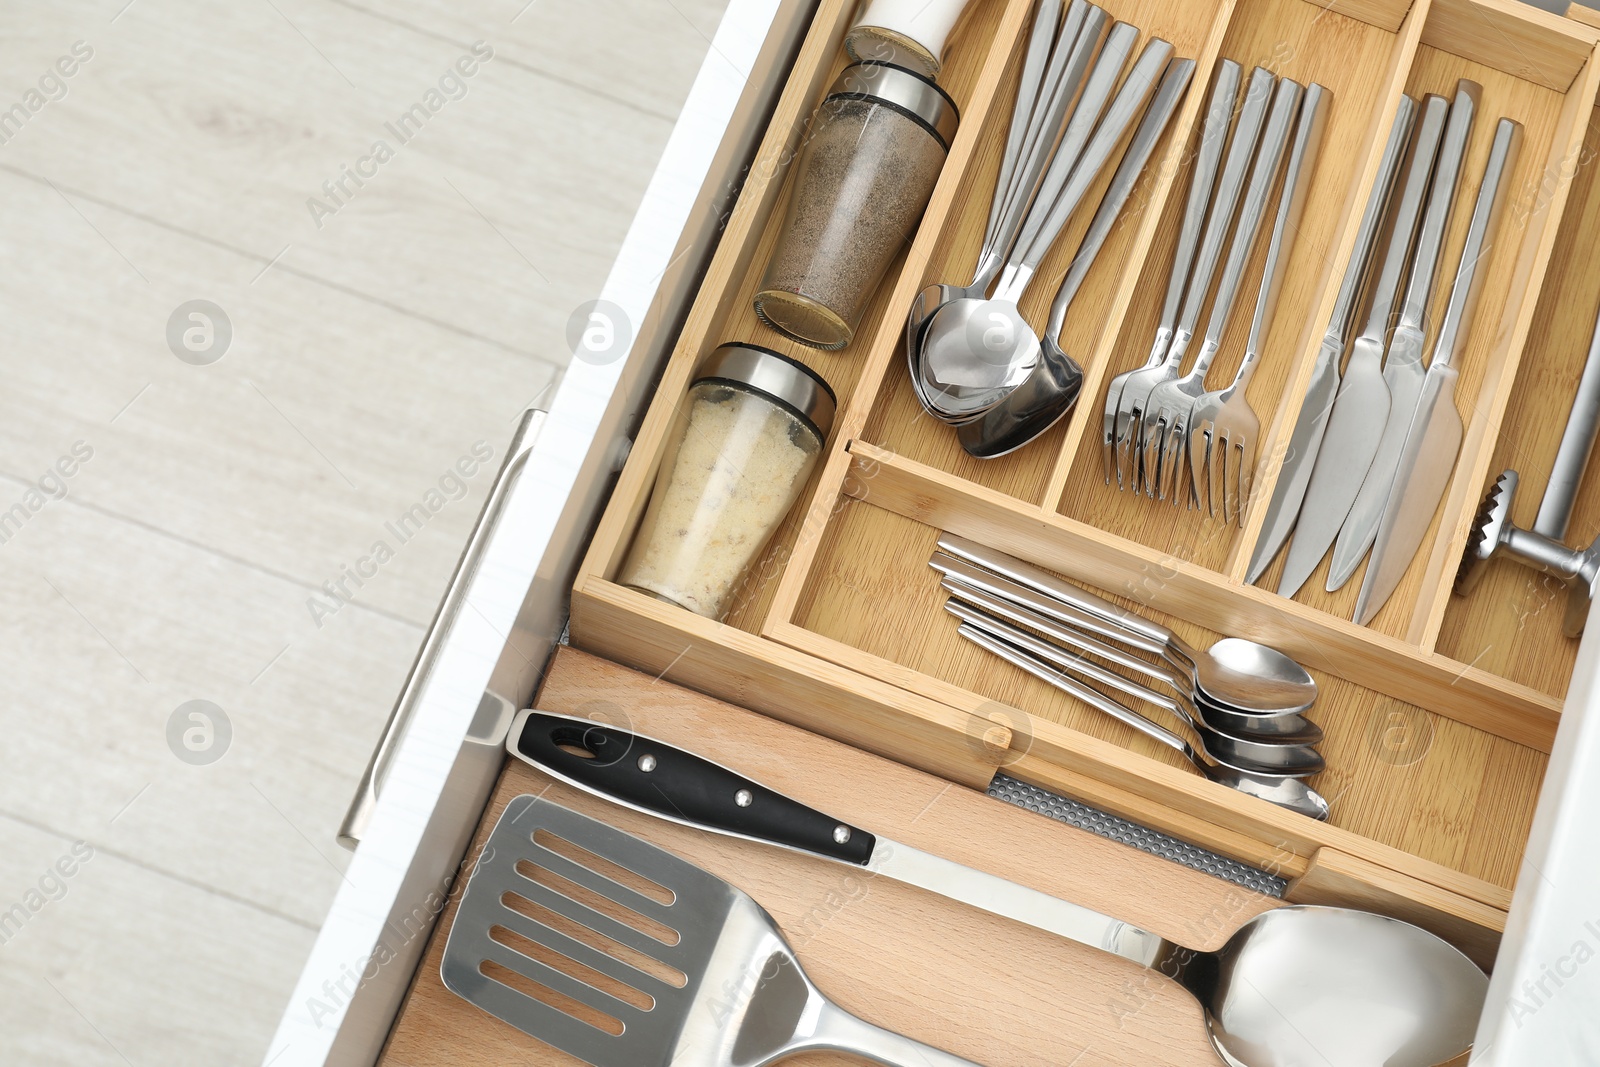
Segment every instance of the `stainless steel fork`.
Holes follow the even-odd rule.
[[[1289,258],[1285,251],[1296,237],[1324,132],[1330,92],[1315,82],[1305,90],[1248,340],[1239,368],[1229,386],[1200,396],[1191,412],[1188,445],[1189,464],[1198,504],[1215,518],[1220,508],[1224,521],[1242,521],[1242,510],[1249,498],[1256,462],[1260,420],[1245,396],[1272,319]]]
[[[1163,383],[1152,391],[1149,406],[1155,429],[1148,447],[1154,455],[1159,496],[1177,505],[1199,506],[1198,493],[1190,488],[1185,446],[1193,403],[1205,392],[1205,380],[1211,364],[1221,349],[1243,281],[1245,269],[1253,253],[1304,90],[1298,83],[1286,78],[1279,81],[1260,141],[1212,308],[1206,334],[1192,368],[1185,376]]]

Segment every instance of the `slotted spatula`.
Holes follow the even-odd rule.
[[[810,1050],[841,1050],[890,1067],[975,1067],[979,1065],[867,1023],[829,1002],[809,979],[772,919],[751,897],[716,876],[625,832],[529,794],[511,800],[492,832],[465,891],[446,944],[440,972],[446,988],[505,1022],[596,1067],[761,1067]]]

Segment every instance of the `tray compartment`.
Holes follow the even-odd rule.
[[[1101,361],[1101,341],[1126,306],[1131,271],[1144,259],[1152,236],[1151,225],[1174,186],[1171,174],[1185,163],[1199,113],[1192,89],[1168,128],[1069,311],[1062,335],[1064,348],[1088,368]],[[929,416],[918,403],[905,366],[902,345],[899,362],[890,362],[861,438],[1027,502],[1042,503],[1049,494],[1055,455],[1076,413],[1024,449],[994,460],[976,460],[961,448],[955,431]],[[924,265],[910,264],[906,273],[918,275],[917,288],[937,282],[962,284],[971,277],[986,222],[1020,67],[1020,56],[1009,73],[984,133],[984,148],[962,180],[956,206]],[[1173,43],[1175,56],[1198,59],[1192,85],[1204,85],[1210,78],[1213,35],[1225,22],[1232,0],[1178,4],[1166,0],[1114,1],[1101,4],[1115,19],[1132,23],[1144,31],[1137,48],[1155,36]],[[1024,318],[1037,329],[1043,327],[1051,303],[1116,167],[1108,165],[1054,243],[1020,304]]]
[[[1422,629],[1441,591],[1437,577],[1467,494],[1462,475],[1476,468],[1479,454],[1494,442],[1491,428],[1504,401],[1503,390],[1521,352],[1513,342],[1518,329],[1527,330],[1524,295],[1543,278],[1553,198],[1533,199],[1548,169],[1570,153],[1573,135],[1566,94],[1487,63],[1430,46],[1429,39],[1470,46],[1471,39],[1437,30],[1438,22],[1452,16],[1434,9],[1406,80],[1406,91],[1417,99],[1429,92],[1451,97],[1458,78],[1470,78],[1483,86],[1479,117],[1470,140],[1455,209],[1442,251],[1440,276],[1428,317],[1435,325],[1442,318],[1498,118],[1508,116],[1524,124],[1523,142],[1510,183],[1511,197],[1489,252],[1482,297],[1465,332],[1469,341],[1454,363],[1461,373],[1454,396],[1467,429],[1455,473],[1431,528],[1402,582],[1369,625],[1373,630],[1422,645]],[[1301,604],[1347,619],[1351,615],[1366,568],[1365,562],[1343,588],[1330,594],[1324,587],[1330,563],[1325,558],[1294,598]],[[1283,566],[1284,551],[1257,585],[1273,590]]]
[[[1178,754],[1007,663],[959,636],[937,573],[926,565],[940,530],[859,500],[842,505],[820,547],[787,640],[798,648],[991,719],[1010,722],[1014,733],[1027,734],[1039,718],[1119,746],[1190,775],[1221,803],[1260,804],[1199,777]],[[1309,782],[1331,800],[1333,826],[1509,889],[1514,880],[1546,759],[1542,754],[1318,670],[1319,697],[1311,716],[1328,732],[1321,749],[1330,767]],[[1151,614],[1201,648],[1223,636],[1181,619]],[[1112,598],[1127,607],[1136,606],[1129,597]],[[1159,722],[1161,713],[1141,707]]]
[[[1600,236],[1600,168],[1594,163],[1600,152],[1600,113],[1592,113],[1582,149],[1534,193],[1549,197],[1557,184],[1571,182],[1568,205],[1492,457],[1484,487],[1508,467],[1521,475],[1513,518],[1523,529],[1532,526],[1587,356],[1600,295],[1600,274],[1591,269],[1593,249]],[[1438,651],[1561,698],[1565,694],[1579,644],[1561,634],[1568,592],[1561,581],[1511,561],[1495,561],[1469,597],[1452,596],[1445,608],[1436,644]],[[1590,476],[1579,489],[1567,538],[1568,545],[1583,547],[1600,532],[1600,494]]]
[[[1402,23],[1397,32],[1300,0],[1241,0],[1232,15],[1220,52],[1249,71],[1258,64],[1307,85],[1316,81],[1331,91],[1330,111],[1312,188],[1273,323],[1248,395],[1268,432],[1298,354],[1321,336],[1312,314],[1324,291],[1340,282],[1331,251],[1349,215],[1361,209],[1363,167],[1376,139],[1379,150],[1393,112],[1389,101],[1416,45],[1417,27]],[[1059,513],[1212,570],[1224,571],[1239,533],[1238,527],[1107,485],[1103,473],[1100,420],[1106,386],[1115,374],[1144,364],[1154,335],[1168,281],[1188,183],[1188,158],[1174,195],[1168,199],[1159,233],[1131,290],[1135,295],[1091,390],[1087,386],[1057,466],[1052,500]],[[1231,326],[1207,384],[1220,388],[1236,371],[1248,332],[1268,242],[1263,235],[1247,268]],[[1202,334],[1209,319],[1209,305],[1198,326]],[[1260,455],[1270,451],[1264,437]]]

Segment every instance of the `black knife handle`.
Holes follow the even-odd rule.
[[[522,726],[508,737],[508,749],[515,756],[556,777],[604,798],[674,821],[704,829],[789,847],[851,864],[866,865],[875,844],[874,836],[752,781],[716,763],[664,743],[597,722],[538,711],[524,713]]]

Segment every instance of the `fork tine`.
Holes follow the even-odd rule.
[[[1108,385],[1104,406],[1102,425],[1102,455],[1105,484],[1110,486],[1115,466],[1119,490],[1122,482],[1122,473],[1117,461],[1116,452],[1117,428],[1124,375],[1119,374]]]
[[[1176,416],[1166,428],[1162,446],[1163,480],[1174,508],[1182,507],[1187,501],[1186,465],[1183,461],[1182,441],[1185,435],[1185,421],[1182,416]]]
[[[1243,512],[1250,504],[1253,489],[1256,460],[1256,446],[1253,437],[1244,437],[1237,444],[1238,462],[1237,478],[1238,494],[1235,511],[1236,520],[1243,526]]]

